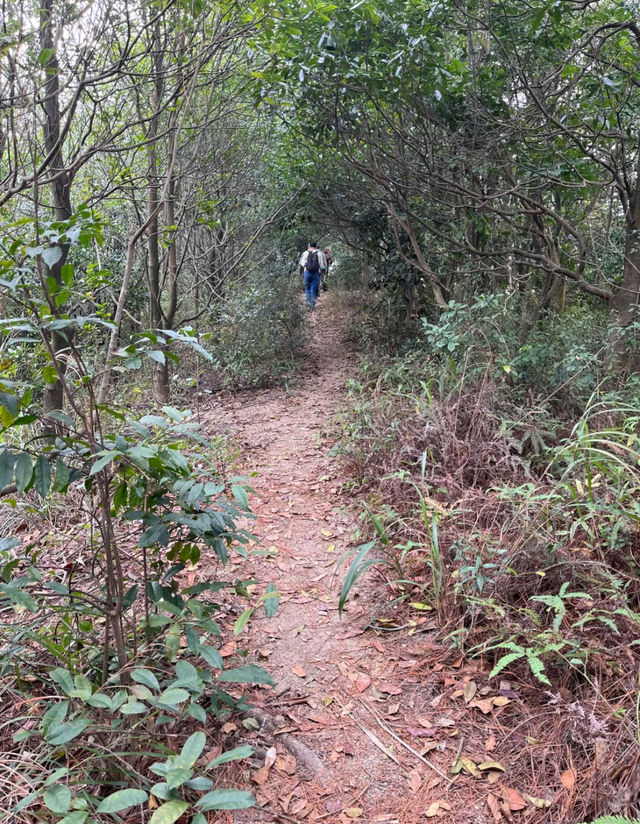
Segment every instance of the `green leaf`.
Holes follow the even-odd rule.
[[[154,673],[146,669],[136,669],[131,672],[131,678],[138,683],[142,684],[156,691],[160,689],[159,683]]]
[[[40,51],[38,58],[38,62],[40,66],[44,67],[55,54],[55,49],[51,48],[45,48]]]
[[[19,407],[17,398],[13,395],[3,391],[0,391],[0,405],[8,414],[7,419],[9,423],[18,416]],[[1,422],[5,423],[4,417]]]
[[[207,765],[207,769],[208,769],[236,760],[240,760],[251,757],[254,753],[253,747],[248,746],[241,746],[228,751],[224,752],[213,760]]]
[[[51,745],[59,745],[67,743],[81,734],[89,726],[93,723],[86,719],[77,719],[72,722],[61,724],[52,724],[47,731],[47,739]]]
[[[12,812],[15,815],[20,812],[24,809],[28,807],[38,796],[38,791],[33,791],[23,798],[13,807]]]
[[[207,824],[207,821],[205,816],[201,813],[196,813],[193,817],[191,821],[191,824]]]
[[[50,672],[50,678],[61,687],[66,694],[70,694],[74,687],[73,679],[69,671],[58,667]]]
[[[0,452],[0,490],[9,484],[13,475],[13,470],[15,459],[15,455],[6,450]]]
[[[64,283],[67,287],[70,286],[73,280],[74,270],[74,266],[69,263],[65,263],[61,268],[61,275]]]
[[[58,246],[49,246],[51,247],[44,248],[41,254],[42,259],[49,268],[54,267],[59,262],[63,255],[62,249]]]
[[[206,723],[207,717],[206,712],[203,707],[196,703],[192,701],[187,708],[187,713],[193,718],[203,724]]]
[[[338,607],[339,613],[341,614],[350,591],[360,576],[371,566],[378,563],[384,563],[383,559],[371,559],[365,560],[366,555],[375,545],[376,541],[371,541],[358,548],[357,554],[349,568],[344,580],[339,598]],[[374,525],[378,531],[378,526],[374,519]],[[384,532],[382,525],[380,525],[379,529]]]
[[[175,789],[181,786],[192,777],[193,771],[186,767],[173,767],[168,769],[165,776],[168,787],[170,790]]]
[[[83,824],[88,816],[88,812],[83,810],[77,810],[71,812],[56,824]]]
[[[236,621],[234,625],[233,631],[235,636],[237,636],[243,632],[247,624],[253,613],[253,608],[247,608],[239,617]]]
[[[186,802],[174,800],[165,803],[155,810],[150,820],[149,824],[173,824],[185,811],[190,805]]]
[[[69,789],[66,785],[57,784],[48,788],[43,795],[43,801],[47,808],[52,812],[58,814],[65,814],[69,809],[71,801],[71,793]]]
[[[134,700],[130,700],[122,706],[119,711],[124,715],[129,715],[142,714],[148,711],[148,707],[144,704],[139,701]]]
[[[44,455],[41,455],[36,459],[34,471],[34,486],[36,490],[41,496],[43,498],[45,498],[49,491],[51,483],[51,471],[49,463],[47,459]]]
[[[192,734],[183,745],[181,753],[181,758],[189,767],[193,766],[201,754],[206,744],[206,737],[204,733],[199,731]]]
[[[111,706],[111,699],[107,696],[100,693],[96,693],[89,697],[85,701],[88,705],[93,707],[100,708],[109,709]]]
[[[163,365],[166,361],[165,353],[161,350],[150,350],[146,353],[149,358]],[[166,425],[166,421],[162,423]]]
[[[157,543],[163,546],[167,546],[169,539],[169,534],[166,526],[162,523],[156,523],[151,526],[143,533],[138,542],[138,546],[142,548],[149,547]]]
[[[102,456],[96,460],[91,467],[89,474],[90,478],[95,475],[106,467],[113,459],[119,453],[115,451],[112,451],[107,454]]]
[[[69,774],[69,770],[67,767],[61,767],[57,769],[52,773],[48,776],[44,783],[44,786],[47,787],[57,782],[61,778]]]
[[[243,667],[223,671],[218,676],[218,681],[223,681],[233,683],[260,683],[275,686],[274,680],[264,669],[253,664],[250,664]]]
[[[223,659],[218,650],[207,645],[201,644],[198,649],[198,652],[212,668],[224,669]]]
[[[266,589],[264,599],[264,607],[265,615],[269,618],[273,617],[276,613],[278,608],[280,595],[275,584],[273,583],[269,583]]]
[[[15,480],[18,492],[23,493],[27,488],[32,480],[33,472],[31,457],[25,453],[21,453],[18,457],[15,466]]]
[[[255,805],[256,801],[253,795],[248,792],[225,789],[211,791],[196,802],[196,806],[200,808],[204,811],[217,810],[223,810],[246,809]]]
[[[55,477],[52,489],[55,492],[66,492],[70,482],[70,471],[66,464],[58,457],[55,464]]]
[[[190,697],[187,690],[179,688],[171,688],[164,691],[157,699],[158,703],[170,706],[176,705],[185,701]]]
[[[106,797],[100,804],[97,809],[96,813],[117,813],[132,806],[144,803],[148,799],[148,794],[144,790],[130,788],[122,790],[119,790]]]
[[[236,484],[232,484],[231,489],[232,493],[235,499],[240,505],[243,509],[248,510],[249,508],[249,503],[248,496],[246,490],[241,486]]]
[[[0,584],[0,592],[2,592],[15,604],[28,610],[33,613],[38,612],[38,606],[36,602],[28,592],[19,586],[12,584]]]

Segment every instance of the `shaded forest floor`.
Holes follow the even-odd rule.
[[[253,474],[251,508],[258,519],[246,525],[258,540],[249,558],[224,575],[257,580],[256,594],[272,581],[281,593],[278,613],[270,619],[258,608],[244,631],[235,638],[230,630],[247,603],[243,600],[227,617],[229,634],[222,652],[231,660],[238,654],[267,668],[276,681],[276,688],[260,688],[251,695],[256,720],[226,723],[224,748],[250,742],[258,755],[235,779],[251,786],[261,806],[220,820],[239,822],[416,822],[428,819],[456,822],[498,822],[514,815],[520,820],[542,821],[554,791],[535,786],[534,750],[541,742],[526,738],[522,723],[536,708],[525,708],[523,689],[505,681],[489,683],[481,662],[467,661],[437,640],[435,627],[426,616],[383,633],[367,627],[378,608],[375,580],[363,584],[340,618],[337,596],[346,570],[337,561],[355,542],[355,527],[343,489],[344,477],[339,458],[331,457],[331,421],[343,404],[348,378],[356,376],[357,359],[343,335],[339,302],[325,294],[310,321],[312,336],[301,377],[292,392],[280,388],[215,399],[202,415],[205,431],[229,435],[242,450],[236,469]]]

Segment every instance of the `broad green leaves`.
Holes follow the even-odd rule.
[[[108,796],[101,802],[96,811],[98,813],[117,813],[130,807],[144,803],[148,797],[147,791],[131,788],[117,791]]]

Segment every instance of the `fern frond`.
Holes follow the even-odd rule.
[[[525,650],[522,649],[518,651],[509,653],[501,657],[496,663],[489,676],[491,678],[498,674],[503,670],[511,663],[525,656]]]
[[[535,678],[546,685],[551,686],[551,683],[545,673],[545,669],[544,664],[541,659],[536,656],[532,651],[527,651],[527,658],[531,671]]]

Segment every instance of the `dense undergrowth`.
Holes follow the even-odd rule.
[[[95,315],[61,319],[32,296],[38,286],[32,270],[9,269],[4,281],[21,313],[2,321],[0,384],[0,692],[4,709],[0,732],[3,770],[0,776],[0,807],[5,821],[93,824],[136,812],[154,824],[169,824],[186,814],[194,824],[205,824],[207,811],[241,809],[256,803],[250,792],[226,787],[225,765],[253,754],[249,746],[222,752],[219,731],[227,716],[245,706],[247,685],[274,683],[269,673],[246,658],[224,659],[219,651],[224,626],[240,633],[257,607],[273,616],[279,600],[275,585],[224,577],[224,567],[234,553],[247,557],[251,536],[237,521],[251,518],[245,479],[228,477],[229,446],[222,438],[207,440],[190,410],[150,403],[145,366],[172,361],[180,378],[190,371],[196,380],[198,361],[216,362],[204,345],[211,337],[191,329],[163,335],[155,331],[132,336],[101,370],[91,364],[97,325],[105,322]],[[256,333],[272,363],[277,340],[262,340],[284,303],[266,299],[278,290],[263,285],[259,295],[239,290],[237,300],[260,306],[265,316]],[[47,384],[62,385],[65,411],[42,409]],[[47,346],[52,330],[67,329],[63,354]],[[114,394],[99,397],[106,370],[119,378]],[[71,266],[64,286],[71,294],[77,287]],[[183,359],[169,347],[169,340],[190,354]],[[236,328],[252,323],[241,317]]]
[[[581,820],[609,812],[637,815],[638,671],[640,664],[639,506],[640,478],[639,404],[636,379],[615,383],[608,370],[610,329],[586,307],[549,318],[521,344],[518,338],[518,313],[508,294],[476,298],[468,307],[452,302],[438,320],[410,320],[410,333],[391,356],[389,341],[402,338],[396,330],[376,336],[358,382],[350,384],[350,408],[342,420],[342,447],[354,494],[363,503],[362,536],[369,541],[353,553],[342,593],[342,604],[360,575],[373,567],[387,584],[391,604],[381,621],[396,620],[400,603],[408,620],[428,610],[437,620],[439,637],[447,644],[481,660],[489,679],[508,676],[537,709],[524,719],[522,734],[546,745],[535,748],[534,767],[538,784],[550,787],[564,769],[574,770],[578,784],[569,807],[545,811],[545,820]],[[361,340],[387,310],[388,296],[364,298],[365,314],[357,327]]]

